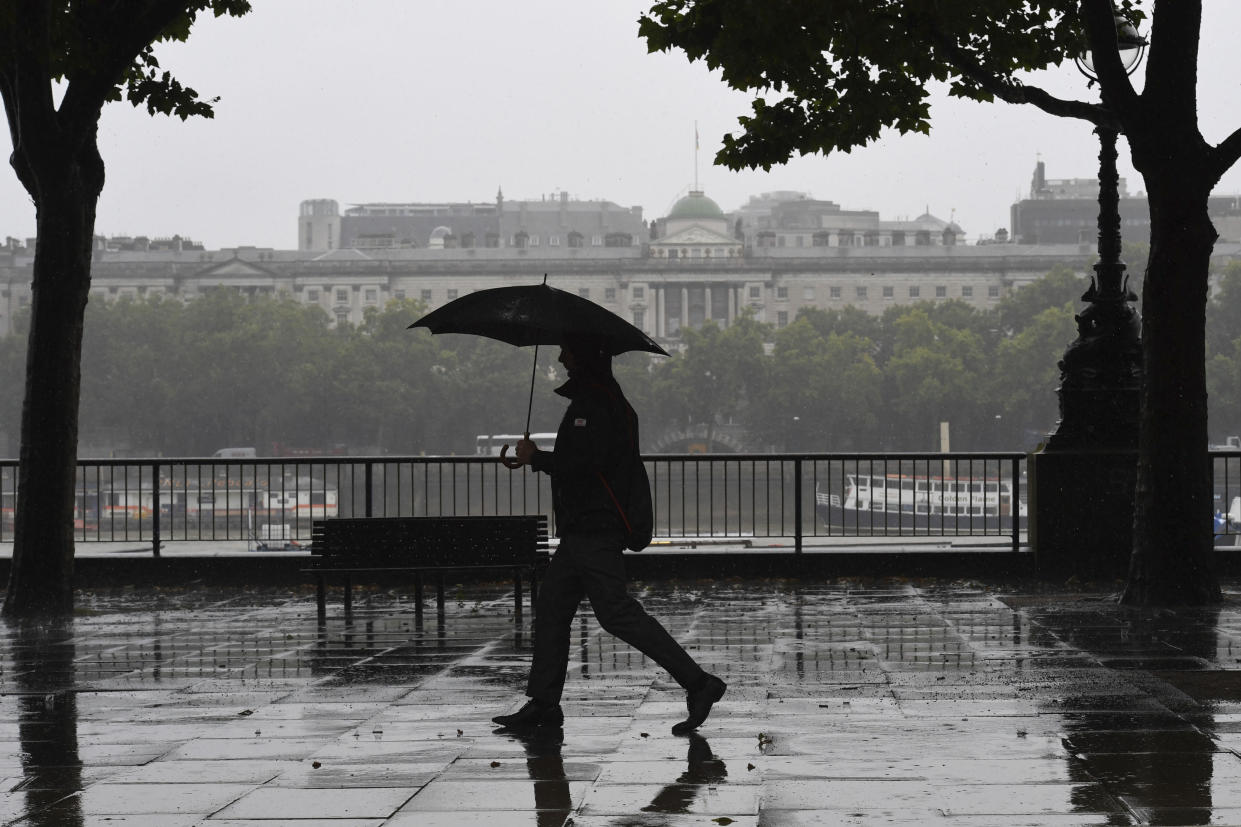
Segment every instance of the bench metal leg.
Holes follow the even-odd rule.
[[[352,622],[352,611],[353,607],[352,594],[352,577],[346,573],[344,585],[344,609],[346,622]]]
[[[437,576],[437,614],[442,618],[445,614],[445,577],[441,574]]]
[[[513,573],[515,586],[514,587],[514,621],[519,623],[522,619],[523,613],[523,591],[522,572],[520,568],[516,568]]]
[[[326,625],[326,594],[325,579],[321,574],[316,577],[316,592],[317,622],[320,627]]]

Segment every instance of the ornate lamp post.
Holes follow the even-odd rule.
[[[1038,570],[1047,577],[1123,577],[1132,551],[1133,510],[1143,365],[1139,317],[1132,305],[1137,296],[1128,288],[1124,264],[1120,259],[1121,246],[1116,144],[1119,130],[1102,125],[1095,130],[1100,140],[1098,256],[1090,286],[1081,299],[1088,305],[1076,318],[1078,334],[1060,361],[1061,381],[1059,389],[1060,423],[1044,449],[1032,457],[1030,488],[1031,538]],[[1126,19],[1116,16],[1117,41],[1126,70],[1131,73],[1138,65],[1146,43]],[[1096,80],[1088,55],[1076,62],[1092,83]]]
[[[1131,304],[1137,297],[1128,287],[1125,264],[1120,260],[1121,244],[1116,146],[1118,130],[1101,125],[1095,130],[1100,142],[1098,238],[1098,260],[1089,290],[1081,297],[1089,306],[1077,317],[1078,338],[1069,345],[1061,362],[1059,397],[1061,420],[1046,449],[1051,450],[1090,448],[1136,449],[1139,429],[1140,391],[1143,374],[1139,316]],[[1147,42],[1126,18],[1116,15],[1117,41],[1126,72],[1132,74],[1140,63]],[[1075,60],[1080,71],[1093,83],[1097,80],[1088,52]]]

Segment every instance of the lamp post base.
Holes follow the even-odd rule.
[[[1137,458],[1136,450],[1078,449],[1056,451],[1049,448],[1032,455],[1030,465],[1029,512],[1032,516],[1030,540],[1035,554],[1036,571],[1040,577],[1062,581],[1074,577],[1080,580],[1122,580],[1126,577],[1133,546],[1132,539]]]

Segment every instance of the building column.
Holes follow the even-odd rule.
[[[688,327],[689,317],[688,308],[689,310],[688,297],[688,286],[686,285],[681,287],[680,325],[677,335],[684,335],[680,332]]]
[[[652,286],[654,293],[653,301],[654,321],[654,330],[657,337],[666,337],[665,320],[665,302],[663,286]]]
[[[710,284],[704,284],[704,322],[712,320],[712,289]]]

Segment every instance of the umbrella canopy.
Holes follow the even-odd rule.
[[[425,327],[433,333],[457,333],[479,335],[519,346],[538,345],[561,345],[566,335],[588,335],[604,340],[611,355],[632,351],[643,351],[668,356],[667,352],[641,330],[605,308],[580,296],[542,284],[530,286],[503,287],[477,291],[458,298],[424,316],[408,327]]]

